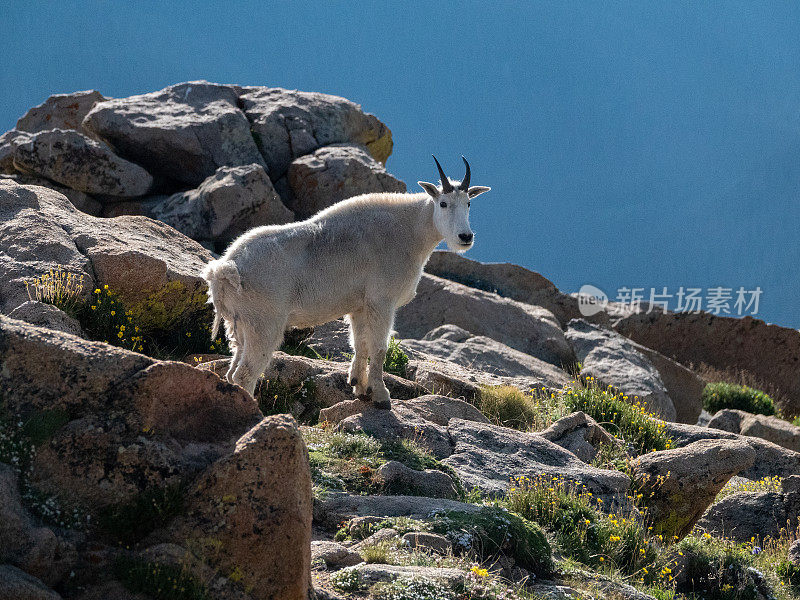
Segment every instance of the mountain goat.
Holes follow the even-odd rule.
[[[209,301],[216,309],[212,336],[216,337],[222,319],[234,354],[225,378],[253,394],[258,380],[281,343],[286,327],[311,327],[347,315],[351,330],[351,342],[354,352],[347,379],[357,397],[371,397],[375,407],[390,408],[390,395],[383,381],[383,365],[396,310],[414,298],[424,265],[437,245],[444,239],[450,249],[461,253],[472,247],[474,238],[468,219],[470,199],[491,189],[483,186],[470,186],[470,168],[465,158],[466,173],[462,182],[450,181],[434,156],[441,179],[441,185],[418,181],[425,194],[371,193],[341,201],[302,222],[253,228],[234,241],[220,259],[210,262],[202,273],[209,286]]]

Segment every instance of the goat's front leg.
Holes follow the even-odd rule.
[[[383,367],[388,347],[388,341],[394,318],[394,306],[385,306],[368,311],[369,327],[368,347],[369,357],[368,383],[367,394],[371,395],[375,408],[390,408],[390,394],[383,381]]]
[[[350,342],[354,352],[348,375],[348,384],[353,387],[353,391],[356,396],[366,396],[368,383],[367,369],[369,352],[368,347],[369,330],[365,316],[362,310],[350,314],[348,317],[350,324]]]

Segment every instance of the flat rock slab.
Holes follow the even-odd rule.
[[[455,469],[467,489],[476,488],[485,493],[497,496],[503,495],[513,484],[512,479],[521,476],[532,478],[543,475],[556,476],[584,485],[587,490],[608,503],[625,503],[624,497],[630,483],[629,478],[621,472],[595,468],[583,462],[570,452],[536,433],[526,433],[493,425],[453,419],[447,429],[453,445],[452,454],[442,461]]]
[[[418,566],[403,566],[380,564],[365,564],[350,567],[358,573],[361,581],[365,585],[370,586],[380,582],[390,582],[402,577],[407,578],[424,578],[439,582],[451,587],[463,584],[466,578],[466,572],[455,568],[424,567]]]
[[[250,124],[244,114],[238,107],[238,87],[200,81],[194,81],[174,85],[152,93],[98,102],[86,116],[82,125],[99,138],[105,141],[121,156],[143,166],[151,173],[191,185],[198,185],[222,166],[237,166],[255,163],[267,167],[250,132]]]
[[[558,367],[574,364],[575,356],[553,314],[542,308],[522,303],[426,274],[423,274],[418,286],[416,297],[398,311],[395,326],[401,338],[422,339],[429,331],[445,323],[452,324],[477,335],[503,341],[506,345]]]
[[[562,388],[570,383],[571,379],[566,372],[549,363],[486,336],[478,336],[453,325],[445,325],[431,331],[421,340],[408,339],[402,340],[401,345],[409,350],[412,357],[428,358],[435,357],[447,362],[455,364],[478,375],[507,378],[527,378],[540,382],[542,386],[549,388]]]

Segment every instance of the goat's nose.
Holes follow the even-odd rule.
[[[473,240],[474,234],[472,233],[460,233],[458,237],[462,242],[466,244],[471,242]]]

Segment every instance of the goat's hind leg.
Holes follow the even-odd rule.
[[[351,313],[348,317],[350,324],[350,339],[354,354],[350,367],[348,375],[348,384],[351,385],[356,396],[365,396],[368,384],[367,366],[368,364],[368,343],[369,331],[364,314],[360,311]]]
[[[229,322],[226,318],[224,325],[229,345],[232,351],[232,356],[229,368],[226,373],[225,378],[228,382],[233,383],[233,375],[241,360],[244,343],[244,335],[240,329],[238,337],[235,327],[236,321]]]
[[[233,382],[241,386],[253,396],[259,378],[268,367],[273,354],[283,340],[286,319],[267,324],[263,324],[257,329],[250,326],[244,326],[244,343],[240,360],[232,376]]]

